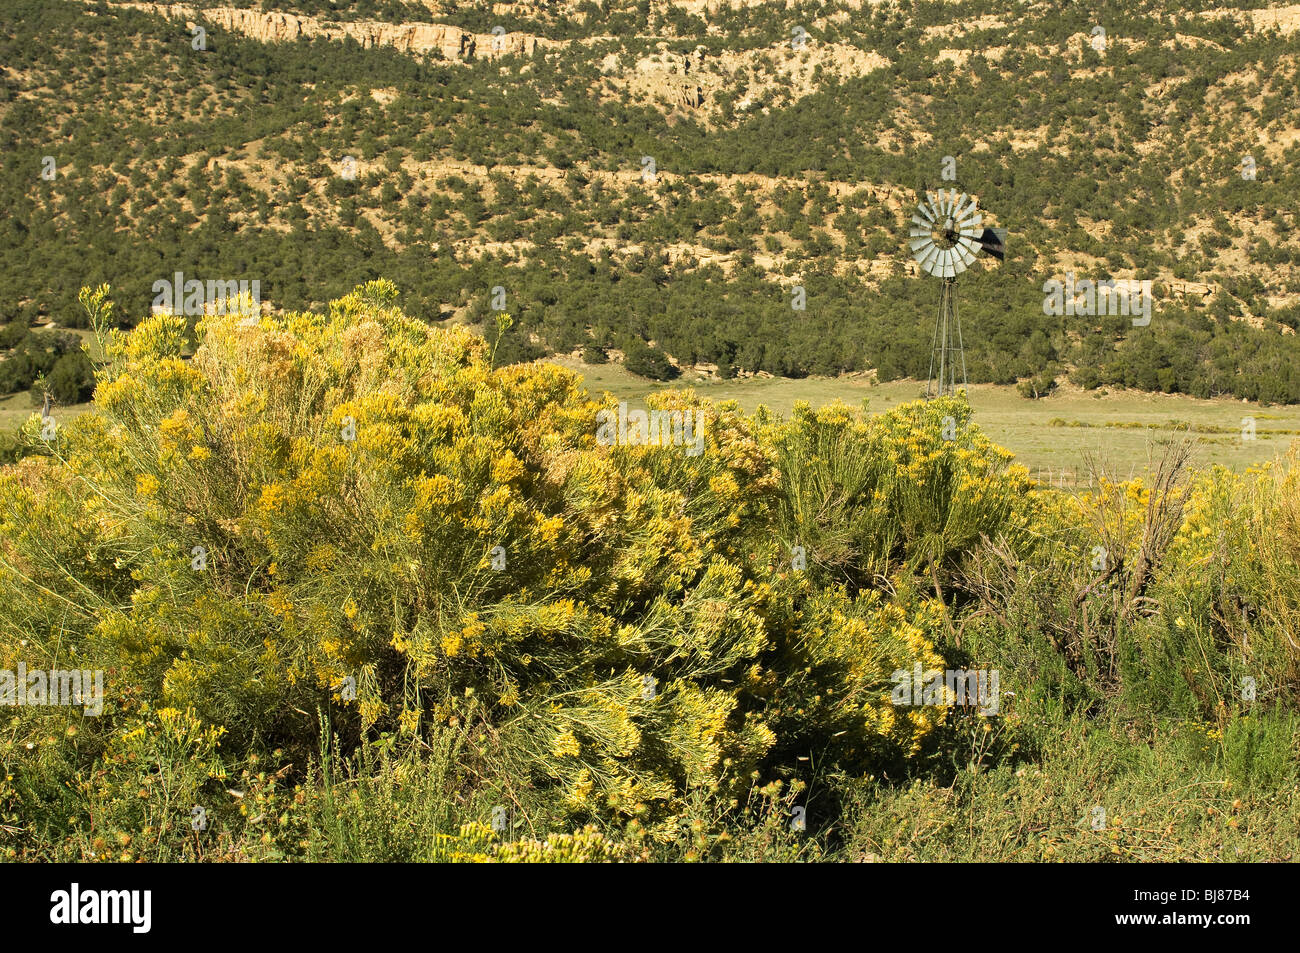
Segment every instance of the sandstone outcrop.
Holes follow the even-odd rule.
[[[524,33],[475,34],[447,24],[423,23],[394,24],[371,21],[343,22],[324,21],[310,16],[226,7],[218,7],[202,10],[181,4],[126,3],[120,5],[186,21],[187,28],[204,21],[219,29],[243,35],[262,42],[292,42],[300,38],[323,37],[338,40],[350,37],[364,48],[390,46],[403,52],[421,54],[437,51],[444,59],[463,62],[474,59],[495,59],[503,56],[533,53],[539,45],[550,46],[552,42]]]
[[[1210,283],[1176,280],[1169,282],[1171,292],[1182,295],[1194,295],[1202,297],[1208,297],[1220,290],[1216,283]]]

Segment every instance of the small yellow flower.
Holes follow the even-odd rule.
[[[580,752],[580,746],[576,738],[570,730],[565,730],[556,739],[552,749],[553,754],[558,757],[571,756],[576,757]]]

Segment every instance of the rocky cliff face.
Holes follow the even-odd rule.
[[[520,33],[498,35],[469,33],[457,27],[443,24],[415,23],[392,24],[372,21],[346,22],[325,21],[302,15],[224,7],[211,8],[203,11],[181,4],[130,3],[121,5],[156,13],[171,19],[184,19],[190,27],[202,20],[219,29],[241,34],[263,42],[291,42],[301,37],[352,38],[365,48],[391,46],[404,52],[422,54],[436,50],[447,60],[494,59],[505,55],[530,54],[540,45],[551,45],[550,41]]]

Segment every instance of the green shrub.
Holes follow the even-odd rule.
[[[659,349],[651,347],[637,338],[630,338],[625,350],[624,366],[630,372],[653,380],[664,381],[676,378],[681,373]]]
[[[1042,373],[1017,383],[1017,392],[1023,397],[1031,399],[1038,399],[1049,396],[1057,387],[1057,382],[1054,375],[1050,373]]]
[[[32,399],[34,404],[41,405],[47,392],[56,404],[65,405],[84,403],[93,396],[95,385],[94,368],[88,356],[83,352],[63,354],[55,363],[49,374],[44,379],[43,384],[32,388]]]
[[[30,329],[26,322],[20,321],[10,321],[0,328],[0,349],[8,349],[16,347],[27,335]]]
[[[0,431],[0,465],[16,462],[25,455],[25,444],[18,432],[14,431]]]

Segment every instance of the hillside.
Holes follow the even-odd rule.
[[[15,0],[0,15],[0,109],[6,218],[0,227],[1,391],[23,390],[59,359],[57,342],[23,338],[28,327],[78,324],[77,289],[111,281],[128,324],[149,313],[159,278],[257,279],[265,305],[283,310],[320,305],[362,281],[387,275],[424,319],[491,326],[494,304],[515,318],[497,354],[505,362],[551,353],[623,358],[639,373],[670,377],[676,364],[725,377],[761,372],[794,377],[874,370],[882,380],[927,376],[937,286],[912,275],[905,228],[920,185],[967,188],[1011,238],[1005,263],[986,260],[961,279],[960,306],[971,382],[1106,385],[1277,402],[1300,401],[1300,244],[1297,237],[1300,136],[1295,7],[1259,8],[1149,2],[1064,12],[1051,3],[845,4],[828,13],[818,4],[589,3],[495,4],[490,13],[456,10],[452,4],[166,4]],[[1143,328],[1120,316],[1054,317],[1043,314],[1044,281],[1078,277],[1152,280],[1155,318]],[[805,288],[806,310],[792,308],[795,286]]]

